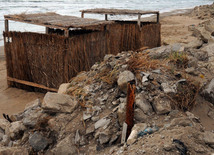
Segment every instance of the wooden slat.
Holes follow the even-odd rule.
[[[9,81],[18,83],[26,85],[35,87],[40,88],[51,91],[57,92],[57,89],[47,87],[43,85],[34,83],[32,82],[21,80],[15,78],[9,77],[7,77],[8,82]]]
[[[9,23],[7,19],[5,19],[5,32],[8,32],[9,30]]]

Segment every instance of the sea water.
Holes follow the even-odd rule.
[[[167,12],[179,9],[185,9],[192,8],[195,6],[209,4],[213,3],[213,0],[51,0],[0,0],[0,46],[4,45],[3,44],[3,38],[2,34],[4,30],[4,15],[12,14],[31,13],[55,12],[59,14],[76,16],[80,17],[80,13],[79,10],[89,9],[94,8],[106,8],[129,9],[137,9],[146,11],[149,10],[164,12]],[[29,24],[22,24],[24,23],[9,21],[9,29],[11,30],[25,32],[23,31],[36,32],[44,32],[45,28],[40,26],[37,26]],[[87,14],[84,16],[87,18],[95,18],[102,19],[104,17]]]

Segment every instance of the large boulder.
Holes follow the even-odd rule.
[[[202,92],[202,94],[205,98],[207,100],[214,104],[214,77]]]
[[[127,87],[128,83],[135,80],[135,78],[134,74],[130,71],[126,70],[127,71],[124,71],[119,74],[119,79],[118,77],[117,83],[121,91],[124,91],[122,92],[127,93]]]
[[[63,94],[54,93],[50,92],[48,92],[45,96],[42,104],[42,108],[46,111],[60,113],[72,113],[76,108],[78,104],[76,100],[72,99],[71,96]]]

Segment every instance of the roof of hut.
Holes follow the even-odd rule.
[[[50,12],[48,13],[30,14],[24,14],[6,15],[4,16],[6,20],[10,20],[22,22],[32,24],[39,25],[52,28],[64,29],[75,28],[92,29],[100,26],[112,23],[112,21],[96,20],[96,19],[78,18],[80,17],[70,16],[61,15],[54,13]]]

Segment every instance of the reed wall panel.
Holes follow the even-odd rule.
[[[89,33],[85,33],[68,37],[52,34],[42,34],[26,32],[4,32],[4,38],[8,37],[12,37],[12,42],[5,42],[5,50],[7,65],[7,73],[9,77],[15,78],[21,80],[28,81],[46,86],[50,88],[58,88],[61,83],[67,82],[80,71],[88,71],[93,64],[98,61],[101,61],[106,54],[116,54],[122,51],[133,50],[139,49],[145,46],[151,47],[149,48],[160,46],[160,24],[145,24],[140,28],[136,23],[120,22],[116,22],[110,25],[106,25],[105,31],[94,31]],[[8,85],[18,87],[18,88],[29,89],[29,87],[8,81]]]

